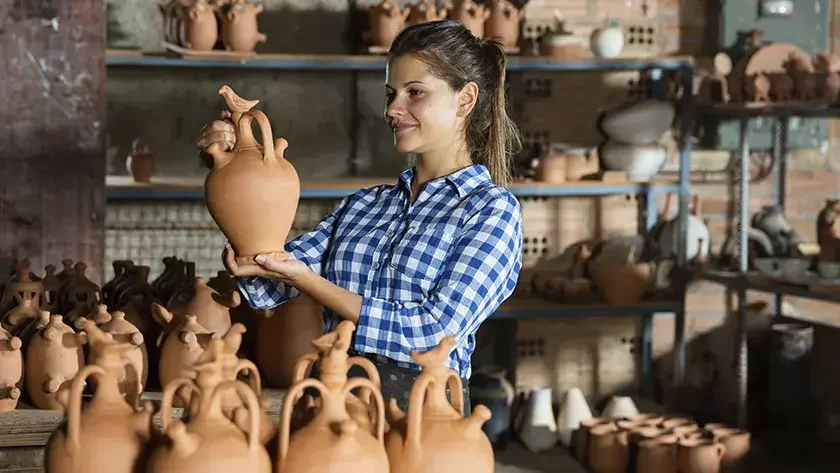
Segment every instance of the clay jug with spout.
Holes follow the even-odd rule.
[[[208,4],[207,0],[196,0],[187,10],[187,14],[188,22],[186,26],[186,46],[188,49],[201,51],[209,51],[213,49],[218,39],[218,23],[214,7]]]
[[[254,3],[243,0],[234,0],[229,4],[224,6],[221,14],[222,26],[222,42],[227,50],[242,53],[249,53],[253,52],[257,44],[267,41],[267,36],[258,30],[257,16],[265,9],[261,3]]]
[[[86,341],[86,337],[77,335],[72,328],[63,322],[61,315],[51,315],[48,323],[29,341],[24,358],[26,362],[24,387],[33,405],[41,409],[63,410],[64,406],[56,400],[56,395],[61,387],[70,383],[84,365],[84,355],[82,346]]]
[[[146,471],[150,473],[228,473],[233,472],[268,473],[272,472],[270,456],[259,440],[260,406],[256,395],[248,385],[240,381],[225,381],[217,385],[210,391],[202,391],[191,379],[179,378],[166,385],[163,392],[161,410],[161,428],[168,441],[158,446],[150,456]],[[172,421],[172,407],[177,391],[184,387],[202,393],[198,397],[198,406],[188,422]],[[223,413],[223,399],[230,391],[240,396],[248,409],[249,434],[245,433]]]
[[[205,278],[194,277],[191,287],[185,288],[173,295],[167,304],[167,308],[176,318],[181,318],[188,314],[196,315],[198,323],[210,332],[225,333],[231,326],[230,310],[240,305],[241,299],[239,292],[235,291],[221,294],[206,284]]]
[[[449,12],[449,18],[453,20],[458,21],[465,25],[477,38],[483,38],[485,30],[485,23],[490,16],[491,12],[485,5],[474,0],[458,0]]]
[[[162,324],[166,324],[163,332],[158,339],[158,346],[160,346],[160,357],[158,371],[160,385],[165,386],[176,378],[187,377],[192,366],[202,355],[212,338],[218,338],[223,334],[211,333],[198,323],[195,315],[188,315],[179,322],[174,318],[170,312],[158,304],[152,303],[152,310],[156,320]],[[176,400],[176,405],[180,405],[180,398]]]
[[[264,378],[271,387],[286,388],[292,385],[295,367],[298,360],[305,355],[317,353],[311,341],[321,336],[325,330],[322,316],[323,306],[306,294],[301,294],[273,309],[264,311],[260,314],[256,342],[256,361]]]
[[[148,356],[143,335],[134,325],[127,321],[123,312],[115,311],[105,323],[101,324],[101,330],[111,336],[116,342],[133,346],[135,350],[127,350],[123,355],[126,361],[125,367],[120,373],[118,379],[120,391],[125,395],[138,384],[142,393],[146,385],[148,374]],[[97,363],[97,352],[91,348],[88,358],[89,363]]]
[[[458,470],[480,473],[490,473],[494,471],[494,456],[490,442],[481,427],[491,416],[490,410],[482,405],[476,405],[470,417],[464,417],[463,407],[464,403],[460,376],[444,365],[451,350],[458,344],[455,338],[447,335],[436,348],[427,352],[412,352],[412,359],[422,367],[422,372],[413,384],[407,416],[399,410],[395,399],[391,399],[389,407],[393,421],[386,438],[386,445],[392,473],[426,472]],[[452,402],[447,399],[446,387],[451,393]]]
[[[20,389],[24,375],[23,358],[21,349],[22,347],[22,342],[20,338],[12,336],[8,331],[0,328],[0,412],[4,412],[14,410],[22,393]]]
[[[721,443],[709,439],[701,438],[694,438],[690,439],[680,439],[677,457],[677,464],[678,470],[682,473],[719,473],[721,465],[721,460],[726,450],[725,446]]]
[[[371,45],[379,48],[388,49],[396,37],[400,30],[404,28],[411,11],[409,5],[401,8],[395,0],[382,0],[378,5],[370,7],[366,9],[369,16],[371,30],[364,35]]]
[[[485,36],[501,43],[507,50],[516,50],[520,33],[520,23],[523,17],[523,10],[515,5],[509,0],[491,0],[489,4],[490,14],[485,24]]]
[[[226,93],[226,98],[237,126],[235,148],[231,151],[226,151],[216,142],[206,150],[213,156],[214,167],[207,175],[204,188],[206,204],[210,214],[232,245],[239,265],[255,264],[254,257],[260,254],[282,260],[289,256],[284,250],[287,236],[290,230],[298,204],[300,189],[299,178],[292,164],[282,156],[289,143],[281,137],[274,141],[270,124],[265,114],[259,110],[249,110],[248,105],[226,85],[220,93]],[[258,121],[262,134],[262,145],[255,140],[251,126],[253,119]]]
[[[141,454],[150,436],[152,405],[149,401],[139,410],[136,406],[141,387],[137,383],[125,397],[120,391],[119,379],[129,360],[124,356],[136,348],[133,344],[117,342],[109,335],[101,331],[93,321],[85,320],[83,325],[92,352],[96,353],[96,362],[85,366],[73,379],[69,387],[62,389],[59,398],[66,408],[66,422],[54,431],[46,445],[46,473],[131,473],[138,471]],[[96,378],[96,390],[92,400],[82,411],[82,397],[86,380],[90,377]]]

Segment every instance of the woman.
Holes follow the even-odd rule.
[[[418,368],[413,362],[409,352],[431,350],[448,334],[458,341],[447,363],[463,379],[465,401],[469,401],[468,382],[477,329],[513,291],[521,268],[522,245],[521,210],[517,199],[503,187],[510,182],[509,157],[520,144],[516,129],[506,111],[504,85],[506,58],[500,44],[474,37],[462,24],[452,21],[437,21],[404,28],[392,44],[387,60],[385,118],[392,129],[396,150],[416,155],[416,166],[401,173],[395,185],[382,185],[360,190],[344,199],[315,229],[287,243],[288,259],[280,261],[258,256],[256,265],[237,266],[229,244],[222,255],[227,269],[237,278],[243,296],[253,308],[273,308],[303,291],[326,307],[327,331],[334,329],[340,320],[351,320],[356,326],[353,353],[370,358],[381,373],[383,398],[395,397],[404,411]],[[203,131],[198,147],[206,150],[219,128]],[[233,135],[232,123],[226,123],[226,135]]]

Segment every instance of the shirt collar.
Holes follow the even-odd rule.
[[[493,183],[486,165],[476,164],[459,170],[432,182],[437,182],[441,179],[449,183],[456,191],[460,197],[470,194],[474,189]],[[399,176],[398,183],[402,185],[406,191],[410,191],[411,183],[414,173],[414,166],[403,171]]]

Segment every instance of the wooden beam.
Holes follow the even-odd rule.
[[[44,265],[51,264],[61,267],[60,261],[65,258],[84,261],[88,266],[88,277],[101,283],[104,275],[104,257],[105,169],[104,146],[107,102],[105,53],[106,47],[106,0],[43,0],[36,2],[14,2],[0,11],[0,123],[0,259],[30,258],[37,274],[42,275]]]

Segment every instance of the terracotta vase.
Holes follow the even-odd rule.
[[[417,3],[410,5],[410,12],[407,21],[408,25],[415,25],[427,22],[443,20],[447,15],[447,9],[445,6],[438,8],[435,0],[418,0]]]
[[[7,311],[3,317],[1,327],[12,334],[16,333],[38,315],[44,291],[43,282],[34,278],[30,270],[29,260],[23,260],[18,263],[15,277],[6,285],[3,295],[3,300],[1,304]]]
[[[133,178],[135,182],[149,182],[154,174],[155,166],[155,157],[148,144],[139,139],[135,139],[132,143],[132,149],[131,153],[126,160],[126,167],[128,171]]]
[[[388,49],[399,32],[405,25],[411,11],[409,5],[401,9],[395,0],[383,0],[377,5],[366,9],[369,16],[371,30],[365,34],[366,37],[372,46]]]
[[[21,349],[22,347],[22,342],[20,338],[12,336],[8,331],[0,328],[0,412],[4,412],[14,410],[22,393],[20,389],[23,381],[24,373],[23,357]]]
[[[256,394],[248,385],[240,381],[224,381],[218,384],[210,391],[202,391],[191,379],[179,378],[164,387],[161,409],[161,429],[167,439],[156,448],[149,458],[146,471],[150,473],[228,473],[233,472],[268,473],[272,471],[269,455],[259,439],[260,404]],[[194,414],[186,424],[181,421],[171,421],[172,409],[176,394],[184,386],[201,393],[197,398]],[[223,399],[232,392],[241,397],[248,410],[249,434],[245,433],[224,414]]]
[[[196,316],[190,315],[186,316],[182,319],[174,319],[171,313],[157,303],[152,303],[152,312],[158,322],[166,325],[157,343],[160,348],[160,357],[158,371],[160,386],[164,387],[177,378],[188,377],[192,366],[201,356],[212,338],[218,338],[221,334],[211,333],[198,323]],[[176,402],[180,407],[180,397]]]
[[[49,321],[28,344],[24,357],[26,361],[24,385],[29,398],[34,406],[42,409],[64,410],[64,406],[56,400],[56,396],[60,388],[70,383],[84,365],[84,355],[82,346],[86,341],[86,337],[77,335],[72,328],[63,322],[61,315],[51,315]]]
[[[207,0],[196,0],[186,11],[187,20],[186,29],[186,42],[185,47],[192,50],[201,51],[209,51],[213,49],[218,39],[219,27],[215,7],[209,4]]]
[[[628,463],[628,431],[621,429],[614,422],[593,427],[590,431],[587,448],[589,468],[595,473],[625,473]]]
[[[195,277],[190,287],[183,288],[175,294],[167,303],[167,309],[177,318],[181,318],[187,315],[195,315],[199,324],[210,332],[221,333],[227,332],[231,326],[230,310],[240,305],[241,299],[239,292],[235,291],[221,294],[206,284],[205,278]]]
[[[446,336],[435,349],[422,353],[412,351],[412,359],[423,368],[412,388],[407,415],[398,409],[396,400],[392,398],[389,407],[393,420],[385,442],[392,473],[409,472],[426,472],[459,470],[478,473],[494,471],[495,463],[493,449],[481,426],[491,418],[490,410],[482,405],[476,405],[470,417],[464,417],[461,379],[454,371],[444,366],[450,352],[458,345],[455,337]],[[447,386],[450,392],[451,402],[447,399]]]
[[[726,450],[723,444],[712,440],[699,438],[697,439],[684,439],[680,440],[677,456],[677,469],[682,473],[716,473],[720,472],[721,460]]]
[[[322,357],[321,366],[328,374],[327,379],[331,383],[344,373],[344,386],[329,388],[325,382],[312,378],[306,378],[294,384],[287,394],[280,413],[277,473],[341,472],[362,471],[369,473],[384,473],[389,471],[388,459],[384,446],[385,419],[384,414],[384,402],[378,385],[366,378],[356,377],[347,380],[346,375],[349,366],[347,352],[351,340],[346,335],[355,331],[355,325],[348,321],[344,321],[322,341],[331,347]],[[292,413],[296,403],[306,389],[318,390],[320,406],[316,417],[291,436]],[[375,434],[359,425],[347,410],[348,398],[356,388],[368,393],[373,409],[371,413]]]
[[[485,24],[485,37],[493,39],[499,42],[508,50],[513,50],[517,48],[520,34],[520,23],[523,18],[523,10],[515,5],[509,0],[491,0],[489,3],[490,14]]]
[[[477,38],[483,38],[485,29],[485,22],[489,19],[491,12],[485,5],[474,0],[457,0],[454,6],[449,12],[449,18],[453,20],[458,21],[465,25]]]
[[[46,471],[53,473],[129,473],[139,471],[141,455],[151,434],[151,418],[153,411],[151,401],[138,410],[136,403],[139,398],[139,385],[135,385],[126,397],[120,392],[120,377],[128,361],[125,355],[135,350],[135,345],[118,342],[103,332],[91,321],[86,321],[83,328],[95,356],[96,362],[83,367],[73,379],[68,388],[62,389],[60,398],[66,409],[67,417],[66,423],[56,429],[48,441],[46,448]],[[96,379],[96,391],[91,402],[82,411],[82,396],[86,381],[90,376]]]
[[[207,149],[214,159],[214,166],[207,176],[204,188],[207,207],[214,220],[231,243],[235,251],[237,265],[255,264],[253,257],[260,254],[279,259],[287,258],[284,248],[298,204],[300,189],[299,178],[293,166],[282,155],[289,143],[281,137],[274,141],[270,124],[265,114],[260,110],[238,111],[235,105],[244,101],[233,93],[228,86],[224,86],[220,93],[228,92],[225,98],[233,115],[242,114],[237,123],[236,144],[232,152],[224,151],[217,142]],[[262,146],[254,139],[251,124],[256,119],[262,131]],[[270,218],[266,218],[266,208],[276,209]]]
[[[316,364],[318,365],[319,379],[327,389],[338,391],[347,383],[348,377],[347,371],[353,366],[359,366],[364,369],[369,380],[379,389],[380,381],[378,370],[368,359],[361,357],[348,357],[347,353],[355,326],[351,323],[342,323],[333,331],[310,342],[318,353],[305,354],[298,360],[293,373],[293,385],[305,379]],[[345,407],[351,419],[361,428],[375,434],[378,428],[374,414],[376,410],[373,392],[365,392],[358,396],[354,394],[347,395]],[[308,398],[304,408],[295,412],[296,417],[293,421],[295,427],[304,425],[316,418],[322,407],[321,399]]]
[[[125,366],[118,375],[118,384],[121,393],[125,394],[139,385],[141,393],[145,388],[148,376],[148,356],[143,335],[138,328],[126,320],[125,313],[116,310],[105,323],[101,324],[101,330],[111,336],[115,342],[133,346],[134,350],[124,350]],[[88,358],[88,364],[97,363],[97,352],[91,348]]]
[[[306,294],[301,294],[273,309],[264,311],[260,316],[256,342],[256,361],[265,380],[273,388],[287,388],[293,384],[295,367],[299,359],[305,355],[317,353],[311,341],[320,337],[324,332],[324,325],[322,316],[323,306]]]
[[[221,26],[222,42],[227,50],[242,53],[249,53],[253,52],[257,44],[267,41],[267,36],[259,32],[257,18],[264,8],[261,3],[254,3],[244,0],[233,0],[222,8],[220,15],[222,27]]]

